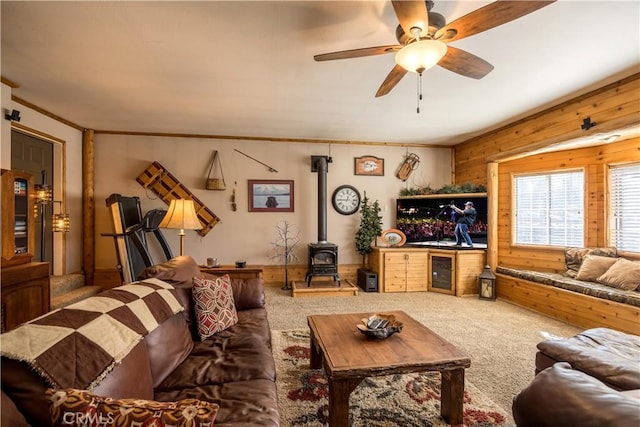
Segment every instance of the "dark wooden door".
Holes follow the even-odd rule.
[[[46,184],[53,185],[53,144],[50,142],[12,129],[11,140],[11,169],[27,172],[33,175],[35,184],[43,184],[42,171],[45,171],[46,177]],[[42,234],[42,211],[40,206],[36,207],[38,214],[35,218],[36,222],[35,229],[35,248],[33,261],[38,261],[49,262],[51,267],[53,264],[53,235],[51,227],[51,218],[53,205],[49,205],[44,208],[45,228]],[[44,234],[44,260],[42,256],[42,237]]]

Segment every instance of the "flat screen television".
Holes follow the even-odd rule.
[[[461,194],[443,194],[405,197],[396,199],[396,227],[406,235],[407,243],[412,245],[451,246],[455,244],[455,238],[454,231],[458,214],[450,206],[453,202],[459,209],[464,209],[464,204],[469,201],[474,203],[477,214],[476,222],[468,229],[475,247],[486,248],[487,240],[487,230],[488,206],[486,193],[465,193]]]

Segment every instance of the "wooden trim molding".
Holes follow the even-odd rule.
[[[171,133],[157,132],[144,132],[128,131],[106,130],[95,130],[95,134],[116,135],[141,136],[180,138],[214,139],[227,140],[238,140],[255,141],[274,142],[331,144],[381,146],[393,147],[430,148],[444,148],[451,149],[450,145],[426,144],[417,144],[393,142],[341,140],[327,139],[297,138],[289,138],[260,136],[227,135],[205,134]]]
[[[16,102],[42,114],[55,120],[78,130],[83,131],[85,128],[75,123],[65,119],[52,113],[25,100],[15,95],[12,95],[12,101]]]
[[[21,87],[16,83],[8,79],[3,76],[0,76],[0,81],[1,83],[6,85],[13,89],[14,89]]]
[[[44,139],[54,142],[59,143],[65,145],[66,141],[46,133],[29,127],[22,124],[18,122],[12,122],[11,125],[13,130]]]

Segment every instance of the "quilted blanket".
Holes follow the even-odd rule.
[[[0,354],[5,357],[26,362],[53,387],[64,388],[92,389],[132,350],[143,337],[175,314],[184,310],[176,291],[172,286],[158,279],[148,279],[108,290],[98,295],[46,314],[2,335],[0,345]]]

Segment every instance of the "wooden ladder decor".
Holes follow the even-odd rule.
[[[200,201],[197,197],[163,166],[157,162],[153,162],[150,166],[145,169],[135,180],[145,188],[149,189],[168,205],[174,199],[190,199],[194,201],[195,208],[198,218],[203,225],[202,229],[197,232],[203,237],[221,220],[215,214]]]

